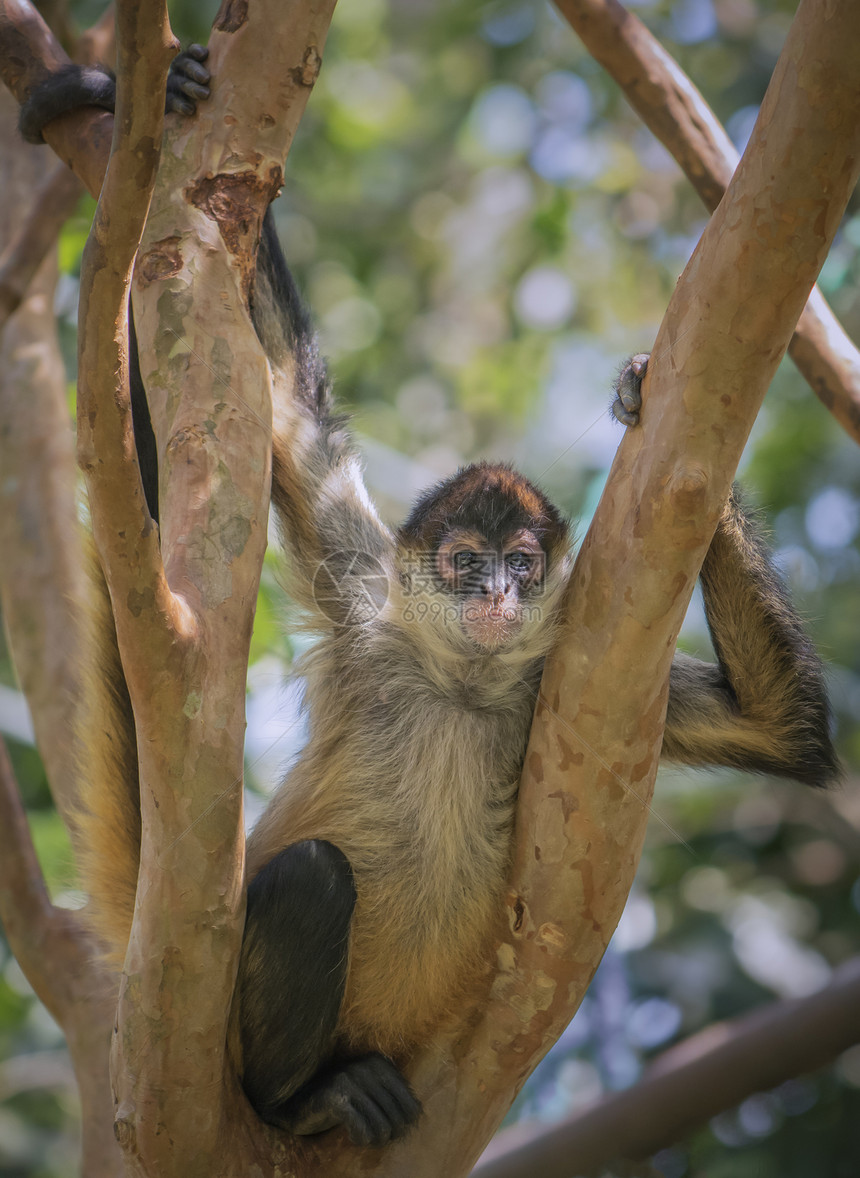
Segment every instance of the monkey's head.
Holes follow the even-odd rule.
[[[492,653],[509,648],[519,637],[528,640],[528,633],[545,628],[548,610],[554,612],[558,588],[562,582],[570,543],[566,521],[543,493],[509,466],[483,462],[469,466],[429,490],[418,501],[399,532],[407,610],[410,593],[417,622],[427,621],[461,647]]]

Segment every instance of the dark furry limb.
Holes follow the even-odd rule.
[[[751,516],[744,510],[736,487],[719,523],[702,567],[701,578],[707,619],[719,666],[678,654],[673,662],[663,755],[669,759],[694,764],[720,764],[787,777],[821,787],[837,780],[841,771],[830,736],[830,713],[822,664],[773,565],[768,549]]]

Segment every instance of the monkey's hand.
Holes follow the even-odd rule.
[[[210,95],[209,83],[211,79],[211,74],[204,64],[209,52],[208,48],[195,43],[190,45],[187,50],[179,54],[171,64],[166,87],[165,112],[175,112],[192,117],[196,112],[197,103],[208,99]]]
[[[637,426],[642,402],[641,391],[641,382],[645,375],[649,358],[649,354],[636,354],[623,367],[615,383],[615,397],[611,407],[612,413],[616,419],[626,426]]]

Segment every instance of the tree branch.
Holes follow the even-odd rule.
[[[642,1159],[675,1142],[719,1112],[741,1103],[746,1097],[823,1066],[860,1039],[860,958],[840,966],[829,985],[808,998],[775,1003],[740,1019],[714,1025],[660,1055],[634,1087],[608,1097],[547,1130],[546,1126],[516,1126],[499,1134],[474,1172],[482,1178],[524,1178],[538,1172],[544,1178],[568,1178],[572,1172],[588,1172],[616,1159]]]
[[[30,707],[39,748],[57,807],[68,824],[76,800],[74,714],[79,694],[81,658],[79,627],[85,593],[72,433],[69,420],[64,366],[59,351],[53,305],[57,266],[48,258],[26,291],[24,302],[3,328],[0,373],[0,467],[4,475],[0,497],[0,590],[13,660]],[[9,898],[3,916],[15,951],[36,992],[64,1029],[77,1080],[82,1114],[82,1172],[93,1178],[116,1178],[120,1155],[113,1135],[107,1051],[115,1004],[110,983],[100,970],[78,915],[50,906],[40,880],[32,901],[43,907],[44,923],[38,924],[27,907],[13,908],[20,898]],[[6,216],[0,229],[0,243],[7,244],[25,219],[41,181],[52,172],[49,155],[20,141],[13,98],[0,93],[0,140]],[[0,847],[2,866],[20,882],[29,877],[20,860],[30,857],[30,881],[37,869],[23,812],[0,815],[0,828],[12,845]],[[64,166],[49,182],[68,194],[80,185]],[[58,226],[39,223],[40,251],[45,253]],[[7,780],[7,803],[18,802]],[[28,251],[21,236],[20,258]]]
[[[49,260],[31,284],[24,303],[3,330],[0,339],[0,466],[4,476],[0,483],[0,595],[14,664],[31,711],[37,740],[55,802],[66,819],[74,801],[73,717],[80,674],[78,627],[85,591],[76,503],[74,451],[66,395],[66,382],[53,311],[56,265]],[[33,191],[52,169],[44,152],[21,143],[17,133],[13,98],[0,92],[0,169],[4,178],[5,217],[0,228],[0,247],[7,245],[26,218]]]
[[[56,993],[56,967],[48,958],[44,950],[56,933],[56,912],[50,901],[32,840],[12,767],[4,741],[0,737],[0,914],[10,946],[23,972],[42,1001],[56,1018],[63,1005]]]
[[[620,916],[640,853],[661,740],[669,665],[687,602],[751,425],[843,212],[860,166],[860,130],[853,113],[860,98],[860,80],[856,68],[860,32],[854,11],[818,0],[805,0],[800,5],[743,161],[676,289],[659,335],[640,428],[625,436],[576,566],[566,608],[566,634],[546,668],[521,787],[515,860],[508,903],[509,925],[498,950],[499,971],[484,1018],[474,1032],[457,1079],[457,1119],[466,1127],[451,1152],[477,1146],[491,1116],[500,1117],[512,1094],[574,1012]]]
[[[10,316],[18,308],[43,260],[55,245],[62,226],[74,210],[82,190],[79,179],[63,164],[57,164],[46,175],[35,193],[25,221],[21,224],[15,237],[0,257],[0,332]]]
[[[179,645],[155,657],[121,593],[113,595],[118,634],[138,729],[143,834],[137,908],[127,955],[114,1064],[118,1099],[117,1130],[125,1146],[152,1174],[170,1167],[190,1166],[205,1173],[244,1172],[244,1131],[217,1132],[222,1118],[247,1119],[253,1137],[270,1133],[250,1113],[225,1060],[225,1047],[244,905],[242,795],[245,681],[253,614],[265,544],[270,481],[271,374],[246,310],[260,225],[267,205],[280,184],[284,157],[313,81],[333,5],[263,0],[251,7],[226,9],[209,43],[214,92],[195,120],[170,119],[158,184],[137,266],[134,298],[142,369],[159,450],[161,551],[173,602],[183,601],[189,623]]]
[[[674,157],[710,212],[717,207],[738,163],[738,154],[712,110],[688,77],[637,17],[626,10],[618,0],[556,0],[557,6],[593,56],[618,83],[634,110]],[[815,288],[797,323],[788,353],[818,397],[855,441],[860,442],[860,354],[845,333],[820,291]]]
[[[111,1101],[107,1070],[107,1049],[113,1004],[109,988],[93,964],[91,945],[76,914],[53,906],[50,902],[4,742],[0,738],[0,915],[11,950],[35,992],[66,1034],[81,1098],[83,1172],[91,1178],[114,1178],[119,1157],[110,1127]]]
[[[522,785],[517,851],[510,911],[514,957],[510,980],[538,986],[551,970],[562,1017],[570,1013],[571,990],[580,997],[619,917],[638,858],[661,740],[669,666],[690,593],[756,413],[837,226],[860,169],[860,133],[851,113],[860,95],[854,56],[860,46],[860,25],[845,9],[835,17],[824,0],[802,0],[767,93],[750,144],[726,194],[677,286],[657,338],[641,426],[623,439],[597,512],[579,555],[567,605],[567,632],[577,635],[575,650],[562,643],[545,672]],[[621,693],[619,683],[638,685]]]
[[[73,211],[82,191],[81,180],[64,164],[56,164],[53,169],[45,172],[36,192],[31,194],[27,205],[28,213],[12,239],[6,242],[0,261],[0,330],[22,300],[43,259],[55,244],[63,225]],[[97,23],[80,36],[75,57],[88,63],[111,60],[115,55],[113,10],[109,7]],[[61,58],[62,50],[50,41],[51,33],[43,33],[38,48],[54,61]],[[0,0],[0,22],[6,8],[7,20],[10,15],[4,0]],[[29,67],[35,71],[37,62],[28,54]],[[10,25],[0,23],[0,40]],[[8,60],[0,47],[0,61],[5,61],[8,69]],[[18,154],[21,150],[20,137],[16,134]],[[19,82],[19,90],[23,94],[25,86]]]

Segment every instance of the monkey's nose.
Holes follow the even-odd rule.
[[[507,587],[503,590],[496,587],[491,587],[484,591],[490,599],[492,612],[501,612],[508,592]]]
[[[483,595],[492,599],[493,607],[499,609],[505,597],[510,593],[511,586],[506,578],[504,570],[497,568],[492,570],[487,569],[480,583],[480,590]]]

